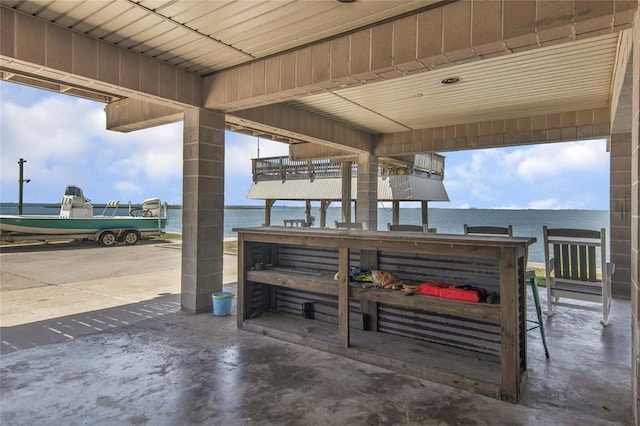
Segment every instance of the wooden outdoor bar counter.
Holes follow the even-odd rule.
[[[281,227],[235,228],[238,235],[238,327],[244,329],[437,382],[461,388],[514,403],[518,402],[526,379],[526,298],[525,275],[527,247],[536,239],[519,237],[480,236]],[[418,284],[432,280],[463,286],[481,287],[494,296],[494,303],[482,302],[475,303],[372,287],[370,282],[355,282],[350,275],[353,269],[390,271],[405,283]]]

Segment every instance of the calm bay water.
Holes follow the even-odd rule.
[[[550,227],[596,229],[605,228],[609,231],[609,212],[604,210],[517,210],[429,208],[429,226],[437,229],[437,233],[463,234],[463,224],[503,226],[512,224],[515,236],[535,237],[538,242],[530,247],[529,260],[533,262],[543,262],[544,256],[542,244],[542,228],[545,224]],[[260,226],[264,221],[264,209],[225,209],[224,233],[225,237],[236,237],[233,228]],[[275,206],[272,211],[272,225],[283,225],[283,219],[305,219],[305,207]],[[60,207],[44,204],[24,204],[23,214],[50,215],[57,215]],[[418,208],[400,208],[400,224],[421,224],[421,210]],[[179,233],[182,229],[182,211],[178,208],[169,210],[169,223],[165,231]],[[387,223],[392,221],[391,209],[378,208],[378,230],[386,230]],[[333,227],[334,220],[340,220],[341,211],[340,207],[330,207],[327,212],[327,225]],[[0,214],[17,214],[17,207],[15,203],[0,203]],[[315,205],[312,210],[312,215],[316,217],[315,226],[319,224],[319,211]],[[127,215],[127,208],[118,210],[117,215]],[[101,214],[104,210],[95,206],[94,213]]]

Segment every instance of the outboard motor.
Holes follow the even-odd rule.
[[[144,200],[142,204],[143,217],[160,217],[161,203],[159,198],[150,198]]]

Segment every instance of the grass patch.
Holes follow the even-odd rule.
[[[226,254],[237,255],[238,253],[238,241],[236,240],[227,240],[229,241],[224,241],[224,253]]]
[[[536,283],[538,287],[546,287],[546,272],[544,267],[533,266],[526,268],[529,270],[534,270],[535,272],[536,279]]]

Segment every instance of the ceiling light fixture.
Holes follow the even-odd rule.
[[[441,84],[445,85],[449,85],[457,83],[461,81],[461,78],[459,77],[448,77],[450,78],[446,78],[441,81]]]
[[[336,0],[337,2],[342,3],[351,3],[356,1],[354,0]]]

